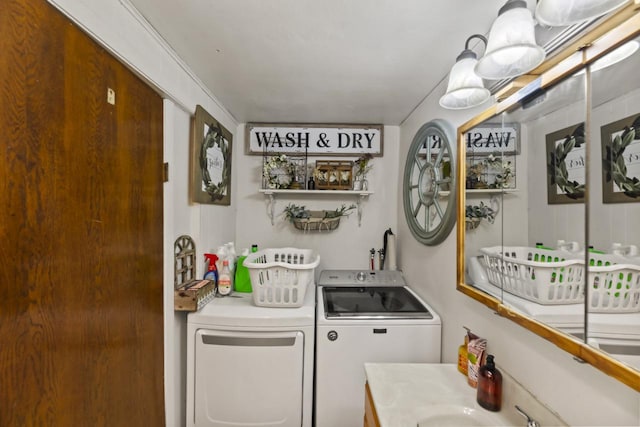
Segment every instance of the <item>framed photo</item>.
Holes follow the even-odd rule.
[[[640,114],[636,114],[601,127],[601,139],[603,166],[602,171],[603,203],[617,203],[640,202]]]
[[[349,161],[324,161],[318,160],[316,163],[315,179],[316,177],[316,188],[320,190],[352,190],[352,177],[353,162]]]
[[[585,191],[585,157],[586,153],[585,134],[585,126],[583,122],[546,135],[547,183],[548,204],[584,203]]]
[[[230,205],[231,198],[232,134],[216,120],[201,106],[197,104],[194,118],[192,122],[192,131],[190,147],[191,155],[190,173],[191,177],[190,184],[191,201],[206,204]]]

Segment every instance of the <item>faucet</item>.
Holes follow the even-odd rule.
[[[537,421],[533,419],[517,405],[515,405],[515,409],[527,420],[527,427],[540,427],[540,425]]]

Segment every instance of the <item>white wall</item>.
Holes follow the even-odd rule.
[[[471,328],[478,334],[488,339],[488,351],[495,355],[498,364],[526,387],[540,400],[558,413],[569,425],[599,425],[603,426],[636,425],[640,424],[640,398],[637,392],[588,365],[578,363],[568,354],[552,344],[509,321],[494,314],[484,306],[455,290],[456,270],[456,239],[454,231],[441,245],[434,247],[422,246],[413,239],[402,217],[402,204],[398,199],[399,231],[399,244],[402,265],[407,279],[443,318],[443,362],[454,363],[457,359],[457,350],[464,336],[463,325]],[[460,112],[445,111],[438,106],[438,99],[445,91],[444,82],[436,88],[402,125],[400,131],[400,162],[405,157],[413,137],[421,125],[430,120],[440,117],[449,121],[456,127],[480,112],[482,108]],[[526,187],[519,191],[526,193]],[[398,185],[402,182],[399,176]],[[516,197],[527,197],[523,194]]]
[[[333,209],[356,202],[355,195],[337,196],[329,190],[324,194],[286,196],[278,194],[275,203],[275,222],[273,226],[267,215],[267,203],[264,195],[258,192],[261,187],[262,156],[251,156],[243,154],[240,148],[244,142],[239,142],[236,158],[237,174],[237,211],[236,236],[237,248],[248,248],[255,242],[260,248],[271,247],[287,247],[312,248],[320,253],[321,261],[316,273],[325,268],[340,268],[367,269],[369,260],[369,249],[382,249],[382,237],[385,230],[390,227],[396,233],[398,212],[395,205],[399,191],[395,181],[399,171],[398,146],[399,142],[399,128],[394,126],[384,126],[384,157],[376,157],[371,161],[372,169],[368,176],[369,190],[375,192],[362,202],[362,223],[359,227],[357,214],[353,213],[347,218],[342,218],[338,230],[316,233],[297,230],[281,215],[284,207],[290,203],[306,206],[310,210]],[[244,126],[240,126],[235,134],[238,142],[244,138]],[[308,157],[310,163],[322,157]],[[355,160],[351,157],[346,160]]]
[[[236,158],[233,159],[232,175],[231,206],[225,206],[189,204],[188,194],[190,121],[197,104],[201,105],[215,118],[232,133],[236,130],[237,122],[205,87],[198,81],[126,1],[52,0],[50,2],[152,86],[164,97],[164,160],[170,164],[169,182],[165,184],[164,203],[164,242],[165,334],[165,401],[167,426],[181,426],[185,423],[186,313],[173,311],[173,274],[174,240],[185,233],[195,240],[198,257],[197,273],[202,276],[204,266],[202,254],[234,239],[236,193],[235,179],[237,175]]]

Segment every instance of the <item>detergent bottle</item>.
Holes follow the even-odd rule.
[[[223,266],[221,272],[220,270],[218,285],[218,294],[223,296],[230,295],[233,289],[232,286],[232,281],[231,274],[229,266],[229,260],[225,259],[223,262]]]
[[[208,263],[208,267],[207,271],[204,275],[204,279],[212,280],[216,286],[218,283],[218,273],[216,265],[217,259],[218,261],[218,256],[215,254],[204,253],[205,259]]]
[[[249,253],[248,249],[244,249],[241,254],[238,258],[236,271],[235,273],[234,290],[238,292],[252,292],[252,288],[250,278],[250,274],[248,268],[243,264]]]

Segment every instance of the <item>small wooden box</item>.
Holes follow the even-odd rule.
[[[352,190],[352,178],[353,162],[349,161],[325,161],[317,160],[315,173],[316,177],[316,189],[339,190]]]
[[[174,290],[174,311],[197,311],[215,296],[215,284],[213,280],[193,280],[185,284]]]

